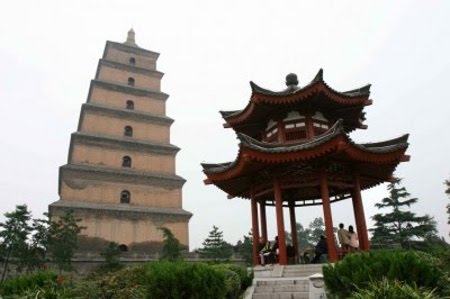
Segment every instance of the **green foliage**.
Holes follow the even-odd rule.
[[[225,278],[225,292],[226,290],[225,298],[228,299],[236,299],[239,297],[240,291],[240,282],[239,275],[231,270],[225,267],[215,267]]]
[[[359,289],[350,296],[349,299],[368,299],[366,298],[375,299],[435,299],[440,298],[435,295],[433,290],[429,290],[421,288],[394,280],[390,280],[383,278],[382,280],[369,283],[368,287],[363,289]]]
[[[324,222],[322,217],[318,217],[311,221],[306,229],[301,223],[296,223],[297,237],[299,251],[303,251],[308,248],[314,248],[315,244],[320,240],[320,236],[325,234],[325,227]],[[292,242],[292,237],[290,233],[286,231],[285,233],[287,242]]]
[[[253,272],[248,272],[246,267],[234,264],[218,264],[213,267],[220,269],[226,269],[232,271],[237,274],[239,279],[240,283],[239,289],[242,291],[246,290],[252,283],[253,279]]]
[[[40,271],[30,274],[26,274],[13,278],[6,280],[1,284],[0,289],[0,293],[4,298],[8,298],[9,295],[18,295],[41,288],[47,285],[51,282],[56,283],[57,279],[57,275],[49,271]]]
[[[446,180],[445,183],[447,188],[445,192],[450,198],[450,180]],[[450,204],[447,204],[446,209],[447,207],[448,220],[448,224],[450,224]],[[450,236],[450,231],[449,234]]]
[[[52,256],[53,261],[58,265],[59,270],[71,271],[73,268],[71,264],[71,260],[78,246],[78,235],[84,227],[81,227],[77,224],[82,220],[75,218],[72,211],[68,211],[57,219],[57,221],[51,221],[49,230],[48,241],[48,248]]]
[[[115,272],[101,273],[96,273],[78,281],[75,281],[70,291],[71,298],[96,299],[120,299],[145,298],[145,289],[142,284],[143,277],[145,273],[144,266],[136,266],[134,267],[128,267]]]
[[[194,263],[190,264],[182,261],[174,262],[162,261],[160,262],[147,264],[144,281],[146,292],[146,298],[153,299],[192,299],[215,298],[220,299],[225,297],[225,277],[223,273],[204,263]]]
[[[331,299],[332,298],[347,298],[351,293],[361,289],[367,288],[370,282],[384,277],[391,281],[396,280],[403,282],[412,286],[415,285],[431,290],[436,288],[438,293],[445,294],[446,292],[443,279],[444,275],[439,260],[428,254],[420,252],[409,251],[405,252],[389,251],[381,251],[377,252],[353,254],[347,256],[341,261],[333,265],[327,265],[323,267],[324,280]]]
[[[201,257],[217,261],[230,258],[232,254],[232,249],[230,245],[223,241],[223,232],[219,231],[218,227],[213,226],[213,230],[209,232],[208,238],[202,243],[204,247],[198,250]]]
[[[4,214],[6,220],[4,223],[0,223],[0,237],[2,241],[1,246],[2,259],[4,262],[4,266],[1,278],[1,282],[3,282],[5,278],[9,263],[12,259],[16,265],[16,271],[20,272],[26,268],[28,268],[29,259],[32,257],[30,247],[27,242],[32,229],[29,223],[31,219],[31,214],[26,205],[17,205],[15,210],[12,212],[8,212]]]
[[[239,240],[234,248],[237,253],[241,255],[245,262],[245,264],[250,266],[253,265],[252,246],[252,235],[251,230],[248,235],[248,236],[243,235],[243,241]]]
[[[436,227],[436,223],[433,218],[427,215],[423,216],[418,216],[414,213],[405,209],[416,203],[419,199],[415,198],[411,198],[405,187],[400,187],[401,180],[399,179],[388,185],[390,196],[383,199],[381,203],[374,204],[378,209],[388,209],[391,211],[385,214],[379,213],[371,217],[375,222],[374,228],[369,230],[373,232],[372,242],[383,245],[400,244],[404,248],[409,248],[411,239],[415,237],[426,239],[434,237],[437,231]]]
[[[99,266],[98,271],[103,272],[107,272],[116,271],[124,267],[120,264],[120,260],[121,252],[119,249],[119,244],[118,244],[114,242],[110,242],[107,246],[100,254],[104,259],[104,262]]]
[[[183,258],[182,257],[181,252],[183,248],[179,241],[168,228],[164,227],[160,227],[159,229],[162,230],[164,239],[163,243],[162,254],[160,259],[163,260],[174,261],[178,260]]]

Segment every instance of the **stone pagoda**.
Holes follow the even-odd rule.
[[[286,78],[287,88],[281,91],[274,91],[260,87],[251,81],[252,94],[248,103],[243,110],[221,112],[225,122],[224,126],[235,131],[239,140],[239,150],[234,161],[225,163],[201,164],[206,175],[205,184],[213,184],[228,194],[228,198],[241,198],[250,200],[250,211],[252,219],[253,251],[253,262],[258,264],[258,241],[260,236],[264,241],[268,239],[267,232],[266,207],[275,207],[277,232],[279,240],[279,264],[287,264],[287,256],[283,208],[289,209],[290,228],[295,253],[298,257],[296,214],[300,208],[321,204],[323,208],[329,260],[334,261],[339,258],[339,250],[335,245],[331,204],[346,199],[351,199],[361,250],[368,251],[370,247],[363,206],[361,191],[393,180],[393,173],[400,162],[409,161],[409,156],[405,154],[408,147],[408,135],[382,142],[358,144],[349,137],[349,133],[357,129],[366,129],[364,108],[372,104],[370,93],[370,85],[344,92],[335,91],[323,80],[323,73],[321,69],[309,84],[299,87],[296,74],[289,74]]]
[[[91,81],[86,104],[82,105],[77,131],[71,137],[67,164],[59,168],[59,200],[49,205],[50,214],[57,217],[68,211],[73,211],[74,215],[82,220],[80,224],[87,228],[81,232],[83,238],[94,244],[113,241],[118,243],[123,250],[138,251],[147,250],[149,245],[162,242],[163,236],[160,226],[168,228],[183,245],[189,246],[188,223],[192,214],[182,209],[182,188],[185,180],[175,173],[175,159],[179,148],[170,143],[170,128],[173,120],[166,116],[166,102],[168,95],[160,91],[160,84],[163,73],[156,70],[156,64],[159,54],[142,48],[136,44],[134,31],[130,29],[126,42],[122,43],[107,41],[103,55],[99,61],[95,79]]]

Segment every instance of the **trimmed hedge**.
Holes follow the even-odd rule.
[[[204,263],[169,262],[161,261],[162,262],[152,263],[146,265],[144,281],[145,293],[147,299],[192,299],[215,298],[220,299],[225,298],[226,291],[225,276],[222,272]]]
[[[428,254],[422,252],[406,251],[379,251],[368,253],[357,253],[348,255],[341,261],[333,265],[324,265],[323,270],[324,280],[329,298],[348,298],[351,294],[359,289],[364,289],[368,288],[371,281],[374,282],[379,281],[385,278],[390,281],[399,281],[409,285],[430,290],[436,289],[436,292],[441,295],[445,295],[444,286],[444,273],[440,267],[440,262],[435,258]]]

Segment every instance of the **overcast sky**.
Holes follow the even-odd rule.
[[[351,138],[358,142],[381,141],[409,133],[411,162],[399,164],[396,175],[403,178],[407,190],[420,201],[412,208],[418,215],[429,214],[438,222],[439,234],[448,238],[449,228],[445,207],[450,201],[444,193],[444,181],[450,178],[450,99],[448,91],[450,78],[450,1],[231,1],[14,1],[4,2],[0,11],[0,120],[3,130],[0,147],[2,173],[0,180],[1,201],[0,214],[13,210],[16,204],[27,203],[36,218],[47,210],[48,204],[57,200],[58,168],[67,162],[70,134],[76,131],[81,105],[86,101],[90,80],[94,78],[98,61],[101,57],[107,40],[123,42],[129,29],[134,28],[138,46],[160,53],[157,69],[165,73],[162,82],[162,91],[170,95],[167,105],[167,115],[175,120],[171,130],[171,142],[181,148],[177,158],[177,174],[187,179],[183,192],[183,207],[193,213],[189,226],[191,250],[200,246],[214,224],[223,231],[225,240],[234,244],[250,231],[251,226],[250,201],[239,199],[228,200],[225,193],[213,186],[204,186],[200,162],[232,162],[236,157],[238,148],[234,131],[223,128],[223,120],[218,111],[243,109],[248,102],[251,92],[249,80],[265,88],[275,90],[283,90],[286,73],[297,73],[301,85],[307,84],[320,68],[324,68],[324,79],[334,90],[345,91],[371,83],[373,105],[366,108],[368,129],[352,133]],[[387,195],[386,185],[362,192],[368,226],[372,224],[370,217],[377,212],[373,205]],[[351,200],[331,205],[335,223],[354,224]],[[316,217],[323,217],[321,207],[297,208],[297,220],[306,225]],[[275,209],[268,209],[269,237],[273,238],[276,230]]]

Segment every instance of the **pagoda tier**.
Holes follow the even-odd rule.
[[[95,77],[91,82],[86,103],[82,104],[77,131],[71,135],[67,164],[60,167],[58,188],[59,200],[49,205],[49,211],[52,217],[58,217],[71,210],[77,218],[81,219],[80,225],[85,228],[81,233],[84,245],[80,246],[80,250],[99,251],[110,242],[119,243],[121,249],[136,252],[149,253],[156,248],[151,244],[161,244],[165,238],[159,228],[167,227],[182,244],[188,248],[189,242],[188,222],[193,214],[184,210],[182,204],[182,188],[186,180],[176,174],[176,156],[180,148],[170,143],[170,128],[174,120],[166,115],[166,102],[169,95],[160,91],[163,73],[157,70],[158,53],[141,48],[135,42],[135,33],[130,29],[125,43],[107,41],[103,55],[99,62]]]
[[[364,107],[373,104],[369,97],[371,85],[345,92],[338,92],[328,86],[323,79],[323,72],[321,69],[313,80],[303,88],[299,87],[296,74],[289,74],[286,78],[287,89],[279,92],[270,91],[251,83],[252,93],[249,103],[243,110],[220,112],[226,122],[223,127],[234,129],[239,140],[239,150],[235,160],[227,163],[210,164],[202,163],[203,171],[206,175],[205,184],[213,184],[228,194],[229,198],[239,197],[250,200],[253,242],[253,264],[259,264],[258,252],[260,236],[263,242],[268,239],[267,228],[266,207],[275,206],[277,231],[279,246],[279,263],[283,265],[287,264],[287,251],[283,208],[289,209],[291,235],[295,253],[298,258],[296,207],[322,205],[329,261],[334,261],[343,256],[348,248],[345,244],[338,250],[335,239],[331,203],[351,197],[360,250],[368,251],[370,246],[363,205],[361,191],[393,180],[393,173],[400,162],[409,161],[409,156],[405,154],[408,147],[408,135],[382,142],[357,144],[347,134],[357,128],[367,128],[362,123],[365,118]]]
[[[365,119],[364,107],[372,104],[372,100],[369,99],[370,91],[370,84],[358,89],[345,92],[338,92],[328,86],[323,79],[323,70],[321,69],[310,83],[302,88],[298,86],[296,75],[292,74],[288,75],[286,79],[287,88],[283,91],[277,92],[264,89],[251,82],[252,94],[249,103],[243,110],[235,111],[221,111],[222,116],[226,122],[223,127],[229,128],[233,128],[236,132],[245,134],[259,140],[264,139],[265,132],[270,131],[271,122],[275,123],[281,120],[285,120],[285,124],[294,123],[295,118],[291,113],[294,111],[299,113],[301,117],[308,119],[310,117],[314,118],[315,113],[320,111],[320,122],[328,126],[334,123],[339,119],[343,120],[344,131],[349,132],[358,128],[365,129],[368,127],[362,123]],[[311,133],[308,139],[323,132],[319,130],[317,134]]]
[[[312,140],[286,144],[277,144],[261,142],[243,134],[238,134],[239,142],[239,152],[235,161],[227,163],[213,164],[202,164],[204,172],[207,176],[205,183],[214,184],[228,194],[230,198],[235,197],[250,199],[252,192],[261,200],[265,201],[266,205],[274,205],[273,190],[270,178],[278,177],[285,192],[283,198],[286,203],[293,201],[296,206],[313,205],[321,205],[322,201],[317,178],[320,171],[324,170],[329,175],[330,196],[333,196],[332,202],[348,198],[353,187],[352,183],[354,171],[359,174],[361,189],[367,189],[384,182],[391,180],[392,174],[399,162],[406,161],[410,158],[406,154],[408,134],[399,138],[377,143],[357,144],[350,139],[343,128],[343,120],[338,120],[335,125],[326,132]]]

